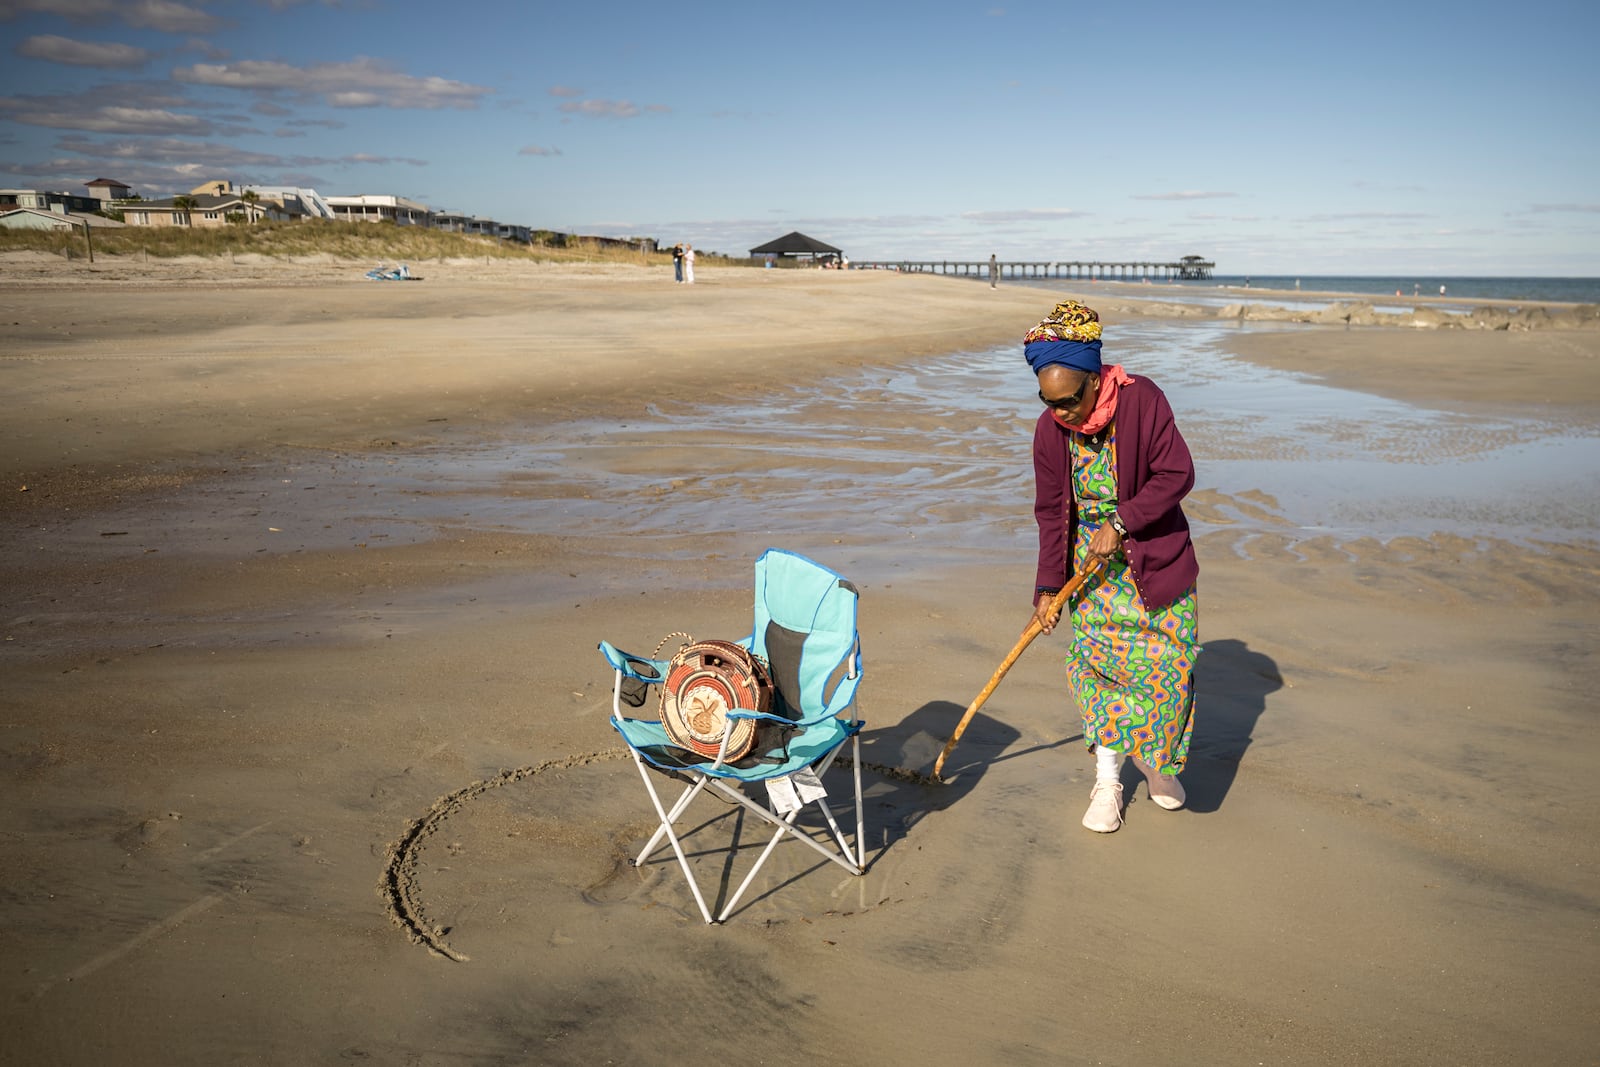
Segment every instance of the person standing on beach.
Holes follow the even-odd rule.
[[[1170,811],[1183,807],[1186,795],[1177,776],[1184,766],[1192,732],[1193,672],[1198,647],[1197,561],[1181,502],[1196,480],[1192,459],[1164,393],[1148,379],[1101,362],[1101,326],[1096,311],[1072,301],[1061,303],[1024,337],[1024,352],[1045,406],[1034,429],[1035,516],[1040,534],[1033,617],[1047,635],[1057,623],[1050,601],[1071,577],[1098,557],[1105,565],[1070,605],[1071,643],[1066,662],[1069,688],[1081,712],[1084,742],[1096,757],[1096,779],[1082,825],[1097,832],[1112,833],[1123,824],[1121,762],[1132,755],[1155,805]]]
[[[997,287],[998,268],[997,255],[991,254],[989,265],[989,275],[992,289]]]
[[[694,284],[694,267],[695,255],[692,244],[685,244],[682,255],[684,280],[686,284]]]
[[[682,244],[678,243],[673,246],[672,255],[674,270],[675,282],[680,283],[684,282],[684,248]]]

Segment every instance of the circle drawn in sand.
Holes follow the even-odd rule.
[[[619,749],[543,761],[538,764],[503,771],[496,776],[476,781],[436,800],[426,813],[409,824],[399,839],[390,844],[380,892],[385,899],[392,921],[402,928],[413,943],[422,944],[435,954],[457,962],[469,961],[470,957],[451,948],[444,939],[447,928],[428,922],[418,897],[416,872],[418,852],[423,841],[437,831],[443,822],[472,799],[499,787],[522,781],[546,770],[567,769],[599,762],[626,758],[628,751]]]
[[[429,921],[420,901],[417,883],[417,858],[422,842],[437,831],[445,820],[463,808],[466,802],[499,787],[520,782],[549,769],[569,769],[598,762],[627,758],[628,750],[616,749],[545,761],[538,764],[504,771],[493,777],[482,779],[437,799],[425,814],[410,823],[400,838],[389,846],[384,876],[380,888],[393,922],[402,928],[412,942],[423,945],[433,953],[456,962],[467,962],[471,957],[455,950],[443,939],[449,928]],[[862,768],[890,779],[926,786],[946,784],[927,773],[908,768],[863,761]],[[850,766],[850,757],[842,757],[835,762],[839,766]]]

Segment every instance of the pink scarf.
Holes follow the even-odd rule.
[[[1089,416],[1081,425],[1066,422],[1056,410],[1052,408],[1052,418],[1065,429],[1084,434],[1094,434],[1105,428],[1112,420],[1115,414],[1119,389],[1133,380],[1120,364],[1102,367],[1096,403]]]

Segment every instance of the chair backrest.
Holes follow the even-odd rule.
[[[749,642],[751,650],[768,661],[777,690],[790,715],[805,723],[839,714],[850,703],[861,671],[857,618],[858,591],[846,578],[803,556],[776,548],[765,551],[755,565],[754,626]]]

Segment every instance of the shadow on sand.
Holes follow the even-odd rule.
[[[1267,655],[1250,650],[1241,639],[1206,640],[1196,670],[1196,721],[1188,761],[1182,775],[1189,810],[1200,814],[1219,811],[1234,781],[1240,763],[1251,742],[1255,725],[1265,710],[1266,696],[1284,686],[1277,664]]]
[[[868,864],[901,838],[923,817],[949,808],[975,789],[990,766],[1048,750],[1083,745],[1083,734],[1078,731],[1054,741],[1013,749],[1021,735],[1012,726],[978,711],[945,765],[943,783],[930,778],[933,763],[966,708],[947,701],[930,701],[899,722],[864,731],[862,753],[868,828]],[[1221,809],[1269,695],[1284,685],[1275,661],[1236,639],[1208,640],[1197,670],[1197,719],[1187,765],[1182,775],[1191,811],[1204,814]],[[1123,767],[1128,796],[1143,780],[1130,761]]]
[[[1013,726],[980,712],[975,715],[944,767],[944,782],[931,779],[933,764],[966,708],[948,701],[929,701],[899,721],[872,728],[872,716],[862,735],[862,783],[866,825],[866,863],[868,871],[924,817],[950,808],[976,789],[991,766],[1048,750],[1083,745],[1080,731],[1049,742],[1013,749],[1022,736]],[[1269,695],[1284,685],[1275,662],[1236,639],[1207,641],[1197,674],[1197,715],[1195,732],[1183,778],[1190,811],[1207,814],[1221,809]],[[733,886],[733,855],[749,847],[751,831],[764,835],[757,825],[749,825],[741,808],[725,808],[684,829],[685,839],[718,825],[731,837],[734,848],[721,856],[722,868],[716,888],[719,899]],[[842,759],[824,776],[831,795],[842,800],[850,795],[848,759]],[[742,903],[740,910],[827,865],[826,861],[808,866]],[[797,823],[821,835],[827,832],[810,807]],[[694,858],[725,852],[728,844],[689,850]],[[1141,780],[1130,762],[1123,769],[1129,791]]]
[[[973,790],[989,764],[1034,751],[1001,753],[1020,738],[1016,729],[980,713],[974,717],[946,768],[944,782],[931,778],[934,761],[966,708],[944,700],[926,703],[904,719],[873,728],[871,715],[861,735],[861,779],[865,837],[865,871],[869,871],[923,816],[946,809]],[[692,817],[674,826],[689,862],[703,868],[716,863],[716,870],[701,887],[715,913],[734,890],[753,856],[772,839],[772,826],[708,791]],[[850,750],[848,745],[823,776],[829,803],[847,834],[855,831]],[[808,862],[742,900],[731,917],[828,867],[828,860],[806,857]],[[820,842],[828,839],[830,830],[816,806],[807,805],[796,817],[795,825]],[[652,766],[654,775],[679,779],[677,786],[667,782],[661,800],[670,807],[689,781],[681,776]],[[676,861],[665,843],[656,849],[645,866],[667,871]],[[737,787],[758,803],[766,801],[763,784],[749,783]],[[643,840],[629,845],[635,856]]]
[[[930,701],[913,711],[902,720],[864,731],[862,753],[869,834],[869,862],[901,838],[923,817],[949,808],[975,789],[989,766],[1046,748],[1060,747],[1076,737],[1017,751],[1007,751],[1022,736],[1012,726],[980,712],[976,714],[943,768],[943,782],[930,777],[936,759],[966,708],[947,701]]]

